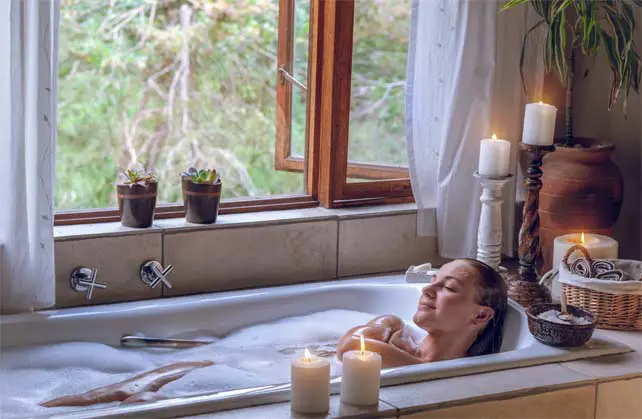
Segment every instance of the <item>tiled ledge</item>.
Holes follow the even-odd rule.
[[[416,214],[416,203],[385,205],[339,209],[312,208],[274,211],[266,211],[236,214],[229,214],[219,215],[215,224],[197,224],[189,223],[183,218],[163,219],[155,220],[151,228],[141,229],[125,227],[118,222],[74,225],[58,226],[54,227],[54,236],[56,241],[76,240],[86,238],[94,238],[112,236],[135,235],[159,233],[169,234],[187,231],[198,231],[205,230],[286,224],[327,220],[345,220],[411,214]]]
[[[438,266],[443,260],[437,256],[436,237],[417,237],[416,232],[416,204],[402,204],[332,210],[318,208],[221,215],[216,224],[204,225],[187,223],[184,219],[157,220],[150,229],[125,228],[119,222],[55,227],[56,277],[57,307],[66,307],[99,304],[191,294],[331,280],[350,276],[381,273],[405,270],[409,266],[431,261]],[[107,290],[97,290],[92,300],[88,302],[83,294],[73,292],[69,286],[69,274],[78,266],[98,268],[99,281],[108,283]],[[139,280],[140,265],[148,260],[158,260],[164,265],[171,264],[175,267],[169,279],[174,287],[150,289]]]

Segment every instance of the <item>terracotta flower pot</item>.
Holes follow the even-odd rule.
[[[543,184],[540,194],[539,208],[540,224],[540,243],[543,260],[543,273],[551,268],[553,256],[553,242],[555,237],[566,234],[579,232],[594,233],[612,236],[613,227],[619,216],[622,203],[623,182],[620,170],[610,159],[612,153],[615,148],[613,144],[601,143],[596,140],[579,138],[575,140],[586,148],[557,147],[556,151],[545,156],[542,169],[543,173],[542,180]]]
[[[158,184],[155,182],[144,185],[134,184],[135,185],[123,184],[118,184],[117,188],[119,208],[119,212],[123,226],[138,228],[146,228],[151,226],[153,221],[157,196],[157,188]]]
[[[220,181],[213,184],[201,183],[194,183],[189,177],[182,177],[182,187],[185,210],[185,217],[188,222],[202,224],[210,224],[215,222],[218,214],[222,184]]]

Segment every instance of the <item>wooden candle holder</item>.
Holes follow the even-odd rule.
[[[542,186],[541,178],[542,174],[541,166],[544,155],[554,151],[556,146],[540,146],[521,143],[521,149],[529,153],[530,161],[525,182],[527,193],[523,214],[523,219],[519,234],[519,246],[518,250],[519,262],[518,272],[506,275],[509,297],[526,307],[534,304],[550,302],[551,298],[550,293],[547,288],[539,284],[539,279],[535,265],[540,252],[539,239],[539,216],[538,212],[539,200],[539,192]]]

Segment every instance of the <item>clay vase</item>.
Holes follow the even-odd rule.
[[[117,184],[117,191],[120,217],[123,226],[137,228],[146,228],[151,226],[153,221],[157,196],[157,183],[153,182],[145,185],[136,184],[132,185],[126,184]]]
[[[543,174],[542,179],[543,185],[539,196],[540,244],[543,263],[541,273],[552,268],[554,238],[561,235],[581,232],[602,234],[608,236],[613,236],[613,227],[619,216],[622,203],[623,181],[620,169],[610,159],[615,147],[612,143],[602,143],[596,140],[576,138],[576,143],[581,144],[583,148],[556,147],[556,151],[545,156],[542,168]]]
[[[189,177],[182,177],[182,187],[186,220],[191,223],[204,224],[210,224],[215,222],[218,214],[222,184],[220,181],[213,184],[203,183],[194,183]]]

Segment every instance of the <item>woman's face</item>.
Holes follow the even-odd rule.
[[[492,315],[488,311],[489,307],[483,307],[478,304],[479,298],[478,291],[477,270],[464,261],[456,260],[442,266],[429,285],[423,288],[417,311],[413,319],[418,326],[429,332],[439,332],[443,333],[463,331],[472,327],[477,328],[483,320],[481,317]],[[487,323],[487,317],[483,323]]]

